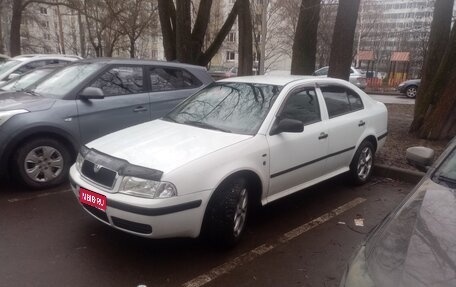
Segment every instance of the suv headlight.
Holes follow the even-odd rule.
[[[1,111],[0,112],[0,126],[2,125],[8,120],[15,115],[25,113],[26,113],[30,112],[24,109],[17,109],[19,110]]]
[[[150,180],[134,177],[129,176],[125,176],[122,181],[119,192],[122,193],[134,196],[150,198],[169,198],[177,195],[177,190],[175,186],[171,183],[167,182],[162,182]]]

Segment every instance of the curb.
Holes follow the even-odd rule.
[[[378,165],[374,165],[374,167],[373,174],[377,176],[389,178],[402,181],[409,183],[415,184],[419,182],[425,174],[425,173],[397,167],[384,165],[380,164],[376,164]]]

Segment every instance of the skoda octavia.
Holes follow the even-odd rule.
[[[387,111],[383,104],[373,100],[362,91],[346,81],[324,78],[291,76],[285,77],[258,76],[225,79],[207,86],[182,103],[163,118],[131,127],[100,138],[82,147],[75,164],[70,171],[72,189],[84,209],[102,222],[132,234],[153,238],[178,237],[196,237],[203,233],[216,242],[227,245],[235,244],[243,233],[248,212],[253,205],[264,205],[339,174],[349,173],[355,184],[365,183],[370,177],[376,151],[383,145],[387,132]]]

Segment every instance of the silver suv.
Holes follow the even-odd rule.
[[[62,183],[67,177],[68,171],[81,145],[101,136],[121,129],[161,117],[188,96],[213,81],[204,67],[175,63],[133,60],[111,59],[80,60],[63,68],[35,85],[32,89],[21,92],[0,94],[0,171],[6,171],[26,185],[33,188],[44,188]]]
[[[76,61],[82,59],[82,58],[78,56],[66,55],[58,55],[36,54],[28,54],[14,57],[6,61],[0,65],[0,84],[12,79],[24,73],[32,70],[37,68],[52,64],[65,64]]]

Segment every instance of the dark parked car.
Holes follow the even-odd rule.
[[[65,65],[49,65],[35,69],[26,73],[16,77],[11,80],[0,85],[0,92],[8,91],[13,92],[17,91],[21,91],[43,79],[50,74]]]
[[[64,181],[81,145],[101,136],[121,129],[158,118],[164,115],[185,98],[212,81],[204,67],[183,64],[151,61],[112,59],[94,59],[79,61],[63,68],[37,84],[30,90],[22,92],[0,94],[0,167],[2,171],[8,170],[23,183],[34,188],[43,188],[58,184]]]
[[[456,182],[456,137],[431,168],[434,151],[423,147],[408,148],[407,153],[407,160],[422,170],[427,169],[427,173],[411,193],[369,236],[367,240],[356,253],[340,285],[342,287],[372,286],[381,287],[400,286],[404,287],[433,286],[451,287],[456,286]]]
[[[416,97],[421,80],[419,79],[411,79],[413,80],[409,80],[405,81],[398,85],[397,89],[400,93],[404,94],[409,98],[414,98]]]

